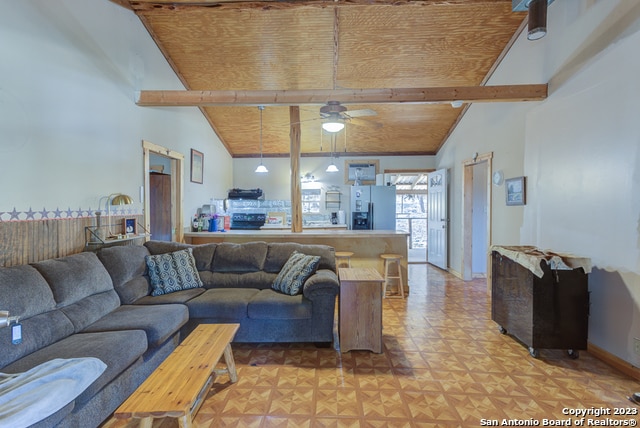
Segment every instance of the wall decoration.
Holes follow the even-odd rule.
[[[526,180],[524,176],[521,177],[517,177],[505,180],[506,204],[508,206],[526,205]]]
[[[191,149],[191,182],[202,184],[203,182],[203,153],[193,149]]]
[[[124,234],[129,235],[136,235],[137,233],[137,223],[135,218],[124,218],[123,220],[123,224]]]

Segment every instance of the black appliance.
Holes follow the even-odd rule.
[[[252,199],[254,200],[259,199],[263,199],[263,192],[260,188],[252,189],[245,189],[233,188],[228,191],[228,199],[235,199],[233,200],[242,199]]]
[[[266,219],[266,214],[258,213],[235,213],[231,215],[231,221],[230,228],[233,230],[257,230],[261,228],[265,223]]]
[[[352,230],[366,230],[370,229],[370,218],[368,212],[354,212],[352,215]]]

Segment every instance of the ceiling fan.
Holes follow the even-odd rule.
[[[320,115],[323,120],[322,127],[328,132],[338,132],[344,128],[344,124],[348,121],[356,125],[364,125],[368,126],[373,125],[381,128],[382,124],[375,122],[357,119],[357,118],[368,116],[374,116],[378,113],[371,109],[352,110],[348,111],[346,107],[342,105],[337,101],[329,101],[326,105],[320,108]]]

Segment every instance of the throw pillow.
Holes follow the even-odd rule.
[[[148,273],[153,291],[151,296],[156,296],[187,289],[201,287],[203,284],[198,273],[193,255],[192,248],[186,249],[164,254],[152,255],[145,256],[145,261],[148,269]]]
[[[316,256],[306,255],[295,250],[287,261],[274,281],[272,285],[272,289],[291,295],[296,295],[301,292],[303,284],[310,276],[314,274],[318,266],[320,260],[320,256]]]

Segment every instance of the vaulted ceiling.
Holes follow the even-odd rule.
[[[164,88],[143,88],[138,100],[140,106],[197,105],[233,157],[260,156],[260,105],[264,105],[262,135],[264,156],[288,156],[290,149],[290,105],[299,106],[301,152],[303,156],[328,155],[331,150],[331,134],[322,134],[320,109],[326,101],[339,100],[349,110],[372,109],[378,114],[347,121],[346,130],[336,134],[336,150],[353,156],[435,154],[458,122],[468,103],[459,108],[452,107],[450,101],[518,101],[546,97],[546,86],[525,85],[492,89],[483,85],[523,27],[527,13],[512,11],[512,0],[428,0],[406,1],[358,0],[210,1],[111,0],[132,10],[140,19],[188,90],[184,92],[164,92]]]

